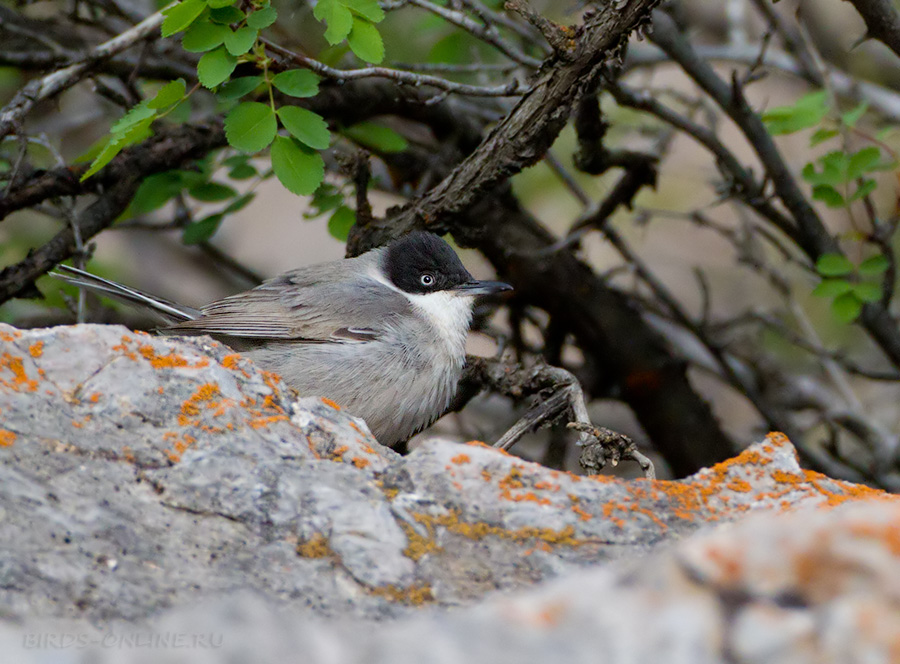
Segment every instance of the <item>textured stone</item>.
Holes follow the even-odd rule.
[[[103,633],[222,633],[231,640],[220,648],[136,648],[131,655],[153,661],[216,661],[227,653],[238,661],[282,661],[301,651],[307,661],[577,661],[656,662],[663,651],[667,662],[817,662],[897,659],[900,507],[892,496],[800,469],[792,445],[777,433],[725,463],[677,482],[584,477],[550,470],[477,443],[428,441],[404,458],[377,443],[363,424],[321,397],[295,399],[279,379],[209,339],[156,338],[106,326],[81,326],[24,332],[0,325],[0,649],[30,634]],[[124,652],[105,647],[98,655],[117,662]],[[75,662],[91,648],[59,650]],[[40,621],[73,620],[50,628]]]

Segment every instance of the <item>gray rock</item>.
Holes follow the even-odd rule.
[[[877,662],[888,646],[894,618],[876,616],[868,632],[857,624],[875,607],[892,617],[896,603],[898,506],[884,494],[800,470],[790,441],[774,434],[732,460],[679,482],[626,481],[556,472],[480,444],[428,441],[404,458],[375,442],[364,423],[316,396],[296,400],[280,381],[210,339],[151,338],[116,327],[78,326],[24,332],[0,325],[0,650],[57,661],[284,661],[302,651],[304,661],[596,661],[599,652],[612,662],[705,661],[849,661],[857,644]],[[125,644],[129,636],[158,639],[141,646]],[[195,639],[189,647],[175,647],[174,639]],[[78,642],[63,644],[60,635],[77,635]]]

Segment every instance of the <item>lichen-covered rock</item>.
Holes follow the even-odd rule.
[[[594,648],[616,647],[609,661],[659,661],[648,654],[670,639],[672,661],[725,661],[738,646],[754,662],[804,641],[817,654],[823,623],[860,619],[866,606],[857,587],[874,588],[885,605],[898,601],[888,576],[898,573],[900,507],[892,496],[800,469],[788,439],[775,433],[730,461],[677,482],[584,477],[553,471],[477,443],[428,442],[404,458],[376,443],[364,425],[319,396],[296,400],[279,379],[209,339],[152,338],[117,327],[83,326],[24,331],[0,325],[0,621],[64,618],[114,625],[176,625],[230,632],[215,616],[235,610],[235,630],[263,623],[274,648],[266,651],[264,636],[245,642],[275,662],[274,649],[336,648],[347,657],[309,661],[381,661],[364,655],[369,646],[384,660],[403,661],[402,643],[424,660],[430,639],[451,649],[444,662],[469,657],[536,661],[570,648],[574,662]],[[519,590],[553,577],[563,577],[545,588],[484,602],[496,589]],[[417,607],[470,606],[447,616],[410,617]],[[373,631],[360,618],[401,618]],[[872,647],[893,623],[873,622]],[[307,628],[309,617],[342,621]],[[217,610],[189,608],[197,601],[213,602]],[[500,635],[518,645],[505,656]],[[705,533],[717,524],[744,521],[748,522]],[[829,635],[852,629],[847,624],[834,624]],[[860,558],[845,541],[862,543]],[[654,552],[662,543],[676,544],[664,553]],[[615,559],[601,571],[584,570]],[[854,511],[841,503],[865,503]]]

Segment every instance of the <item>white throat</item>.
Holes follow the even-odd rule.
[[[466,336],[471,322],[473,306],[473,299],[450,291],[442,291],[428,294],[414,294],[404,293],[415,309],[419,311],[425,319],[431,322],[440,337],[444,340],[455,350],[465,347]]]
[[[380,273],[377,268],[369,272],[372,278],[406,297],[417,312],[434,327],[437,337],[447,345],[449,351],[454,355],[464,354],[467,335],[472,316],[474,298],[451,291],[441,291],[424,294],[410,294],[398,288]]]

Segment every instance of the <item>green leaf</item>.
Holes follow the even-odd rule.
[[[378,29],[371,23],[361,18],[354,18],[352,30],[347,38],[350,48],[356,56],[367,62],[376,64],[382,62],[384,55],[384,45]]]
[[[844,276],[850,274],[854,271],[854,266],[845,256],[835,253],[827,253],[821,255],[816,262],[816,269],[819,274],[826,277]]]
[[[204,0],[184,0],[178,4],[163,10],[162,14],[166,17],[162,23],[161,32],[163,37],[168,37],[187,28],[203,11],[206,7]]]
[[[244,12],[233,6],[224,6],[226,7],[211,9],[209,16],[212,22],[226,25],[239,22],[244,20],[245,16]]]
[[[888,259],[882,254],[877,254],[866,259],[860,264],[858,269],[860,274],[867,276],[873,276],[881,274],[887,270],[890,264]]]
[[[837,150],[828,153],[817,160],[821,167],[821,171],[817,171],[814,164],[807,164],[802,171],[803,178],[814,185],[821,184],[835,186],[847,183],[850,179],[847,175],[850,161],[850,157],[847,153]]]
[[[249,164],[245,163],[231,168],[228,173],[228,177],[235,180],[245,180],[256,176],[258,172],[256,168]]]
[[[330,210],[334,210],[343,205],[344,199],[343,194],[339,188],[324,181],[314,193],[307,210],[303,214],[304,218],[311,219],[317,217]]]
[[[87,171],[81,176],[80,181],[84,181],[96,173],[109,163],[123,148],[116,141],[111,139],[106,144],[95,158]]]
[[[825,90],[806,95],[797,101],[794,105],[778,107],[765,112],[762,117],[770,133],[774,135],[793,133],[797,131],[815,126],[823,120],[828,110]]]
[[[207,241],[213,236],[218,229],[224,216],[222,213],[216,213],[185,227],[182,237],[182,243],[189,245],[196,244]]]
[[[247,16],[247,25],[252,28],[259,30],[266,28],[273,24],[277,19],[277,12],[274,7],[268,6],[253,12]]]
[[[408,148],[408,143],[404,137],[392,129],[378,124],[367,122],[362,122],[342,130],[344,134],[359,144],[375,151],[384,153],[401,152]]]
[[[258,30],[247,26],[245,26],[227,35],[224,41],[225,47],[230,54],[234,56],[239,56],[248,52],[254,45],[258,36]]]
[[[853,285],[848,281],[841,279],[823,279],[812,291],[813,296],[826,298],[830,299],[842,294],[849,292],[853,289]]]
[[[202,169],[200,171],[186,170],[179,170],[175,171],[180,179],[184,188],[199,186],[205,182],[208,181],[209,175],[208,169],[204,168],[204,164],[199,161],[197,165]]]
[[[229,186],[220,183],[212,182],[205,182],[197,186],[193,187],[189,190],[189,195],[196,200],[204,202],[216,202],[229,199],[237,195],[236,190]]]
[[[826,184],[815,185],[812,189],[812,198],[816,200],[822,200],[828,207],[837,208],[845,206],[846,202],[844,198],[832,185]]]
[[[249,192],[237,198],[223,210],[222,214],[230,214],[239,211],[245,207],[255,198],[256,194],[253,192]]]
[[[226,81],[234,70],[237,63],[237,58],[227,52],[223,46],[218,48],[205,54],[199,61],[197,69],[200,82],[204,87],[212,88]]]
[[[162,207],[170,200],[179,194],[183,189],[185,185],[179,171],[169,171],[144,177],[128,208],[129,216],[137,216],[149,213]]]
[[[834,129],[824,128],[820,128],[814,132],[810,140],[810,147],[814,147],[839,135],[839,131]]]
[[[272,167],[277,178],[289,191],[298,195],[310,195],[315,191],[324,178],[324,162],[318,153],[304,146],[294,139],[277,136],[271,148]]]
[[[217,90],[216,95],[219,98],[226,101],[239,98],[249,93],[259,86],[263,80],[261,76],[246,76],[232,79],[225,83]]]
[[[831,307],[832,312],[835,317],[842,322],[849,323],[857,319],[862,311],[863,303],[852,291],[838,296],[833,301]]]
[[[333,213],[329,219],[327,227],[330,234],[337,239],[343,242],[347,240],[350,231],[356,220],[356,215],[354,211],[346,206],[342,205]]]
[[[277,112],[283,125],[292,135],[308,146],[314,149],[325,149],[329,147],[331,137],[327,122],[321,116],[304,108],[293,106],[281,106]]]
[[[132,127],[156,116],[156,111],[149,106],[149,102],[145,101],[133,107],[124,115],[111,126],[110,133],[114,136],[123,134],[129,131]]]
[[[194,53],[205,52],[210,50],[222,44],[225,38],[230,32],[229,26],[207,21],[197,21],[188,29],[182,39],[182,46],[186,51]]]
[[[225,122],[226,139],[231,146],[239,150],[250,153],[255,153],[265,148],[271,143],[277,132],[277,122],[274,112],[269,105],[257,102],[243,102],[231,110],[226,117]]]
[[[281,92],[287,95],[300,98],[315,96],[318,92],[320,79],[317,75],[310,71],[305,69],[292,69],[277,74],[272,80],[273,85]]]
[[[165,108],[181,100],[184,96],[186,89],[185,80],[180,78],[165,84],[147,104],[148,108],[153,109],[160,109]]]
[[[386,15],[376,0],[342,0],[342,3],[355,14],[373,23],[377,23],[383,20]]]
[[[877,184],[875,180],[869,178],[865,178],[853,194],[849,198],[848,202],[853,202],[861,199],[871,193],[877,188]]]
[[[844,125],[850,128],[853,128],[865,113],[868,108],[868,102],[863,101],[853,109],[841,115],[841,120]]]
[[[234,0],[206,0],[208,6],[213,9],[218,9],[228,7],[234,4]]]
[[[249,163],[250,155],[238,154],[227,158],[223,161],[223,165],[229,168],[228,178],[239,180],[247,179],[256,176],[257,172],[256,168]]]
[[[325,39],[332,45],[338,44],[348,36],[353,28],[354,18],[350,10],[336,0],[319,0],[314,9],[314,17],[326,23],[327,28],[324,34]]]
[[[130,125],[128,129],[121,133],[111,136],[109,141],[94,160],[89,168],[80,178],[82,182],[99,171],[105,166],[125,147],[143,140],[151,135],[150,126],[153,120],[152,116],[141,120],[137,123]]]
[[[186,96],[182,100],[166,111],[165,118],[166,121],[176,124],[185,124],[189,122],[191,115],[191,106]]]
[[[864,302],[876,302],[882,299],[882,289],[880,284],[872,282],[860,282],[853,285],[853,292],[860,301]]]
[[[879,164],[881,155],[880,151],[877,147],[871,146],[862,149],[852,155],[849,159],[847,167],[847,175],[849,180],[855,180],[871,170]]]

